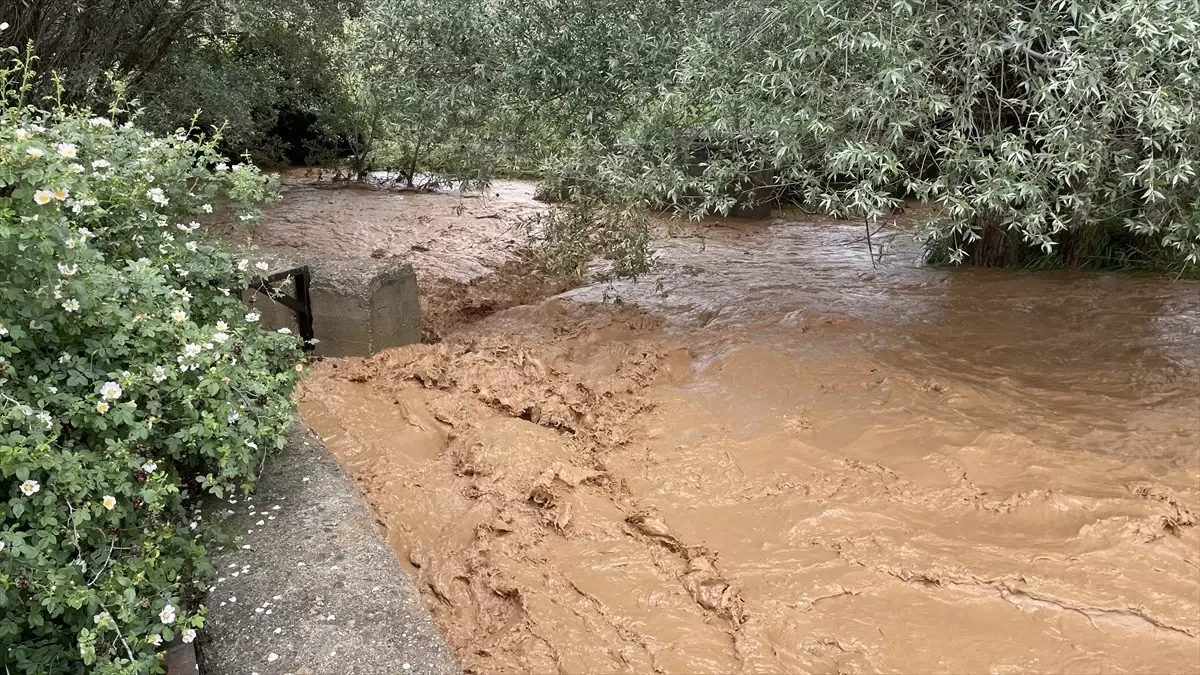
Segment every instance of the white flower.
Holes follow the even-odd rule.
[[[0,337],[3,337],[8,335],[8,329],[2,324],[0,324]]]
[[[229,335],[223,332],[218,331],[213,334],[213,341],[219,344],[223,344],[229,339]]]
[[[187,314],[181,309],[177,308],[171,312],[170,316],[173,321],[177,323],[181,323],[186,320]]]
[[[167,603],[159,614],[160,621],[164,624],[170,624],[174,622],[176,617],[176,609],[171,605]]]
[[[294,367],[295,372],[299,373],[304,371],[303,370],[303,364],[302,364],[297,363]]]
[[[78,153],[75,145],[70,143],[59,143],[57,146],[57,153],[62,157],[69,159],[74,159]]]
[[[204,212],[207,213],[211,214],[213,211],[213,207],[209,204],[203,204],[201,207]]]
[[[214,167],[217,172],[223,172],[227,170],[229,165],[223,162],[219,163]]]
[[[160,365],[155,367],[153,372],[152,379],[155,383],[160,383],[166,379],[166,374],[165,370],[163,366]]]
[[[52,418],[49,412],[43,411],[38,413],[37,413],[36,417],[45,425],[46,429],[50,429],[53,425]]]
[[[269,265],[265,262],[259,262],[254,265],[257,270],[265,272],[269,269]]]
[[[194,521],[189,524],[189,529],[193,530],[197,529],[198,525],[199,524],[195,521]]]
[[[5,547],[5,543],[2,541],[0,541],[0,552],[2,552],[3,551]]]
[[[45,154],[43,150],[39,148],[35,147],[31,147],[26,150],[28,155],[34,158],[41,158]]]
[[[95,117],[88,120],[89,125],[95,127],[112,127],[112,122],[106,118],[102,117]]]
[[[20,140],[26,140],[31,136],[31,132],[25,128],[18,128],[15,132],[16,138]]]
[[[58,388],[54,386],[50,386],[48,389],[49,393],[53,395],[58,393]]]
[[[240,271],[246,271],[249,264],[248,260],[242,259],[237,264],[237,269]]]
[[[152,461],[148,461],[142,465],[141,469],[148,474],[153,473],[157,469],[157,465]]]
[[[282,327],[277,330],[278,333],[283,334],[291,334],[291,333],[290,329],[286,327]]]
[[[79,240],[73,237],[65,239],[65,245],[70,249],[74,249],[79,245]]]
[[[110,616],[109,612],[105,611],[94,615],[93,619],[95,624],[98,625],[106,624]]]
[[[80,309],[80,305],[77,299],[68,299],[62,303],[63,309],[67,312],[75,312]]]
[[[10,25],[6,22],[0,22],[0,31],[8,30],[9,26]],[[0,544],[0,550],[2,550],[3,546],[1,541]]]
[[[190,251],[195,253],[198,249],[198,245],[196,241],[188,241],[184,246]]]
[[[59,187],[61,188],[55,188],[52,190],[52,194],[56,200],[64,201],[68,198],[70,193],[69,189]]]
[[[199,355],[202,350],[201,346],[197,344],[189,343],[184,346],[183,353],[185,357],[193,358]]]
[[[45,205],[54,200],[54,194],[48,190],[39,190],[35,192],[33,199],[39,205]]]
[[[228,325],[224,320],[219,320],[216,324],[217,331],[228,331]]]
[[[68,265],[63,263],[58,263],[57,267],[60,273],[64,276],[71,276],[75,275],[78,271],[78,264],[72,264]]]
[[[257,322],[261,317],[261,313],[254,311],[245,314],[245,321],[252,323]]]
[[[169,199],[165,195],[161,188],[153,188],[146,191],[146,196],[152,201],[160,205],[165,206],[169,203]]]
[[[109,404],[105,401],[99,401],[96,405],[96,410],[101,414],[106,414],[109,409]]]
[[[185,630],[182,634],[181,639],[183,643],[189,643],[193,642],[196,637],[197,633],[194,629],[189,628]]]
[[[163,641],[161,635],[156,634],[151,636],[147,639],[150,644],[156,646],[160,646]]]
[[[31,480],[25,480],[19,487],[20,491],[26,496],[31,496],[39,491],[40,491],[40,485],[37,481]]]
[[[73,173],[80,174],[85,172],[85,168],[80,164],[76,163],[73,163],[68,166],[69,171]]]
[[[81,227],[76,230],[80,235],[86,238],[90,238],[95,236],[87,227]]]
[[[100,390],[100,394],[103,399],[112,401],[120,398],[123,392],[119,384],[112,381],[108,381],[103,384]]]
[[[110,511],[114,509],[116,505],[116,498],[110,495],[105,495],[102,499],[102,504],[105,509]]]
[[[91,162],[92,169],[105,169],[111,167],[111,163],[104,159],[96,159]]]
[[[230,424],[237,422],[239,418],[239,413],[237,410],[233,410],[228,414],[227,418],[227,422]]]

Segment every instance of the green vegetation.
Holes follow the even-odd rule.
[[[34,94],[52,94],[58,84],[67,102],[88,105],[100,112],[108,106],[110,77],[117,77],[144,109],[139,123],[163,135],[196,122],[200,131],[222,126],[221,149],[232,156],[248,152],[261,164],[297,163],[322,159],[337,152],[342,131],[336,121],[345,115],[346,97],[336,59],[345,21],[358,12],[357,0],[175,0],[128,0],[112,3],[81,3],[74,0],[30,0],[14,10],[0,8],[0,21],[10,24],[0,35],[0,45],[36,47],[42,77],[34,83]]]
[[[250,164],[230,164],[217,152],[218,138],[189,137],[185,129],[163,137],[138,128],[139,118],[116,102],[102,115],[54,103],[43,109],[31,104],[33,79],[27,62],[0,68],[0,667],[6,673],[161,673],[157,652],[177,635],[190,642],[204,623],[204,609],[194,602],[210,568],[204,547],[210,526],[197,515],[202,498],[251,489],[266,452],[279,447],[293,414],[292,393],[301,357],[296,337],[261,330],[238,296],[256,269],[201,240],[196,221],[220,201],[230,203],[243,221],[258,217],[254,204],[270,196],[271,183]]]
[[[156,671],[158,642],[203,626],[203,610],[189,596],[209,570],[193,511],[202,497],[251,487],[265,452],[283,443],[300,354],[294,337],[259,330],[236,296],[254,270],[195,237],[193,220],[225,200],[248,222],[272,189],[255,164],[320,163],[356,179],[387,169],[408,186],[482,185],[498,174],[536,175],[555,208],[524,223],[544,266],[559,273],[580,274],[596,256],[610,259],[614,276],[640,275],[651,261],[648,214],[663,209],[694,217],[783,202],[870,224],[911,198],[938,205],[923,231],[930,263],[1044,267],[1079,266],[1195,275],[1200,256],[1200,31],[1195,0],[668,0],[490,0],[133,0],[118,3],[30,0],[0,19],[0,45],[13,64],[0,69],[0,487],[0,661],[7,673],[136,673]],[[19,54],[37,53],[39,77]]]
[[[164,131],[186,123],[200,107],[202,128],[228,118],[225,148],[252,151],[256,159],[345,159],[346,175],[362,177],[371,169],[390,169],[407,184],[451,180],[482,183],[499,172],[537,175],[547,196],[589,205],[582,211],[616,213],[665,209],[697,217],[767,203],[794,203],[835,216],[870,221],[886,217],[901,200],[916,199],[940,205],[924,232],[931,262],[1012,265],[1190,268],[1200,259],[1200,224],[1195,164],[1200,138],[1196,116],[1199,32],[1194,0],[971,0],[951,3],[938,0],[674,0],[660,4],[613,0],[469,3],[462,0],[305,0],[280,9],[261,0],[172,2],[176,20],[157,19],[165,28],[140,33],[138,20],[103,18],[143,42],[111,39],[101,45],[120,68],[147,109],[147,122]],[[53,31],[20,29],[67,72],[70,91],[86,99],[100,74],[70,60]]]

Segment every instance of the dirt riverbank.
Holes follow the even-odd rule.
[[[517,307],[445,331],[443,343],[400,348],[369,359],[324,362],[303,387],[301,409],[363,488],[463,664],[470,672],[1195,672],[1200,660],[1200,285],[1124,277],[919,269],[900,241],[887,261],[873,265],[859,244],[860,229],[833,223],[781,223],[709,229],[703,244],[686,238],[663,245],[664,268],[657,279],[573,290],[568,297]],[[627,306],[596,304],[615,293]]]

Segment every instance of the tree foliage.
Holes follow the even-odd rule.
[[[347,41],[340,56],[345,85],[352,98],[347,132],[355,157],[355,173],[362,176],[369,167],[397,170],[410,187],[420,181],[419,170],[436,168],[443,178],[473,181],[486,180],[489,164],[486,143],[492,109],[488,105],[491,99],[489,49],[485,18],[475,3],[464,0],[375,0],[349,28]]]
[[[941,206],[927,233],[932,248],[951,262],[1017,263],[1039,254],[1069,264],[1086,264],[1098,240],[1156,249],[1170,259],[1195,264],[1200,253],[1195,164],[1200,147],[1200,127],[1197,123],[1197,7],[1192,0],[1061,0],[1056,2],[880,0],[852,3],[823,0],[738,0],[695,15],[667,40],[680,45],[671,74],[659,82],[657,96],[596,152],[569,154],[558,175],[599,182],[606,198],[683,209],[693,213],[726,212],[739,200],[762,198],[760,177],[765,168],[774,176],[772,198],[797,202],[840,217],[882,218],[903,198],[918,198]],[[697,165],[694,141],[723,148]]]
[[[36,91],[47,95],[59,88],[64,100],[103,109],[111,98],[110,80],[117,79],[145,108],[141,123],[165,134],[195,121],[201,130],[223,127],[222,148],[237,155],[248,151],[260,162],[294,162],[317,158],[337,148],[338,121],[344,114],[345,93],[333,67],[334,48],[340,41],[344,22],[358,11],[358,0],[299,0],[282,3],[265,0],[141,0],[83,3],[72,0],[33,0],[19,3],[12,14],[0,9],[0,20],[11,24],[0,36],[0,44],[36,47],[41,75]]]
[[[931,256],[939,261],[987,264],[1121,264],[1137,257],[1190,266],[1200,258],[1195,162],[1200,146],[1200,127],[1195,118],[1198,31],[1195,0],[970,0],[958,3],[941,0],[751,0],[636,3],[625,0],[543,0],[528,3],[430,4],[421,0],[381,0],[365,15],[349,66],[358,92],[370,92],[372,120],[384,120],[370,147],[400,147],[394,156],[417,158],[416,138],[454,139],[477,167],[513,154],[538,161],[545,194],[564,199],[701,214],[726,213],[760,201],[796,203],[834,216],[872,221],[886,216],[908,198],[938,205],[925,233]]]
[[[674,209],[693,215],[724,213],[761,201],[796,203],[843,218],[884,218],[903,199],[919,199],[939,206],[926,232],[932,255],[945,262],[1099,264],[1138,255],[1194,266],[1200,256],[1195,164],[1200,138],[1195,115],[1198,32],[1196,0],[863,0],[673,0],[656,4],[621,0],[545,0],[472,3],[461,0],[311,0],[279,6],[259,0],[138,0],[118,19],[94,13],[113,26],[104,40],[43,9],[34,19],[17,21],[21,36],[49,41],[48,57],[70,71],[88,69],[62,47],[66,36],[92,35],[98,52],[135,76],[152,117],[168,128],[200,106],[204,124],[230,119],[230,143],[280,157],[297,143],[346,147],[360,176],[370,167],[394,169],[411,183],[424,171],[481,181],[494,172],[538,170],[548,195],[627,208]],[[285,139],[284,127],[303,128],[307,139]],[[40,0],[35,7],[67,5],[66,0]]]

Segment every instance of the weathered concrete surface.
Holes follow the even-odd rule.
[[[224,507],[235,512],[229,525],[243,535],[244,548],[215,552],[218,579],[205,600],[209,613],[199,652],[201,673],[208,675],[350,675],[459,674],[459,668],[411,582],[376,528],[375,518],[358,491],[316,435],[304,425],[297,425],[284,452],[268,462],[255,495],[249,499],[235,499]]]
[[[368,356],[386,348],[419,342],[421,338],[419,301],[415,273],[409,263],[361,258],[334,258],[326,254],[294,249],[261,247],[244,253],[253,259],[267,261],[272,271],[308,264],[312,275],[310,294],[314,316],[314,330],[318,343],[312,354],[318,356]],[[295,317],[292,311],[259,293],[246,295],[263,315],[264,325],[271,328],[288,327],[296,331]]]

